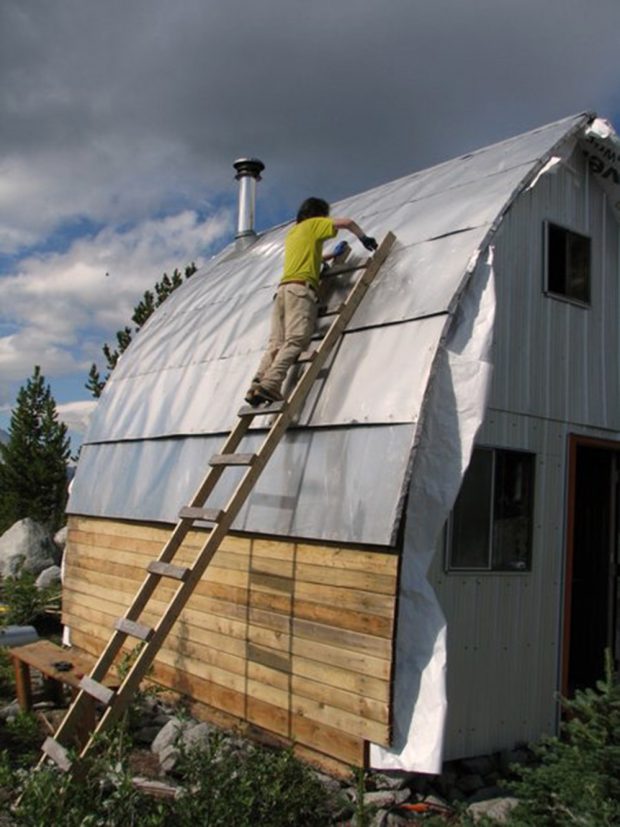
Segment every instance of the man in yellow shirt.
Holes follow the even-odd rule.
[[[324,242],[334,237],[340,229],[345,229],[357,236],[366,249],[373,251],[377,249],[377,243],[375,239],[364,234],[359,225],[349,218],[329,218],[329,204],[320,198],[307,198],[298,211],[296,225],[288,232],[285,242],[285,253],[283,275],[274,299],[270,334],[266,349],[251,386],[246,395],[246,401],[253,406],[282,400],[281,387],[290,366],[294,363],[301,352],[308,347],[316,324],[318,304],[318,291],[322,262],[333,258],[335,254],[323,256],[322,249]]]

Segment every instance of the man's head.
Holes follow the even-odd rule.
[[[325,200],[314,197],[309,197],[301,205],[297,214],[297,224],[309,218],[320,217],[325,217],[329,215],[330,209],[329,205]]]

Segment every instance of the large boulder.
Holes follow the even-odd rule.
[[[41,525],[30,518],[26,518],[16,523],[0,537],[0,576],[4,577],[17,575],[20,570],[25,570],[37,575],[46,569],[60,562],[60,551],[53,541],[49,531]]]

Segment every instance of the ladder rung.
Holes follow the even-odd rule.
[[[115,626],[116,630],[146,642],[151,638],[154,631],[153,628],[147,626],[130,620],[126,618],[121,618],[116,621]]]
[[[256,454],[246,453],[248,454],[239,453],[241,454],[216,454],[212,456],[209,462],[210,466],[251,466],[256,458]]]
[[[321,318],[340,314],[344,306],[344,303],[340,303],[340,304],[332,308],[325,308],[319,312],[318,317]]]
[[[44,753],[52,760],[56,763],[59,768],[66,772],[70,770],[72,763],[65,748],[61,744],[51,737],[47,737],[44,742],[41,748]]]
[[[84,676],[81,680],[79,686],[83,690],[89,695],[102,703],[103,705],[108,706],[115,694],[113,690],[94,680],[88,676]]]
[[[369,266],[371,260],[367,260],[366,262],[351,266],[352,265],[338,265],[330,268],[323,274],[321,278],[328,278],[335,276],[354,272],[365,269]]]
[[[313,350],[303,351],[297,358],[297,363],[308,363],[312,362],[315,358],[317,353],[317,349],[311,349]]]
[[[238,417],[245,417],[266,415],[280,413],[284,410],[286,403],[283,399],[283,401],[279,401],[267,406],[255,406],[247,405],[242,407],[238,412]]]
[[[167,577],[181,581],[185,581],[190,573],[190,569],[185,567],[177,566],[159,561],[152,561],[147,567],[148,572],[155,575]]]
[[[218,509],[192,507],[188,506],[181,509],[179,516],[180,519],[186,519],[199,520],[207,522],[213,522],[217,523],[221,518],[224,512]]]

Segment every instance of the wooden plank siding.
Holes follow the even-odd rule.
[[[364,765],[366,741],[390,745],[392,661],[398,566],[397,554],[229,535],[220,548],[154,662],[152,678],[192,699],[294,745],[303,754],[316,752],[353,766]],[[157,558],[170,530],[164,526],[74,516],[70,517],[63,592],[63,622],[70,627],[74,646],[98,655],[108,639],[115,620],[125,612],[145,574],[147,564]],[[164,577],[140,618],[141,623],[155,625],[178,585]],[[192,531],[175,557],[176,565],[191,565],[208,532],[204,530]],[[129,651],[137,641],[128,640],[124,651]]]

